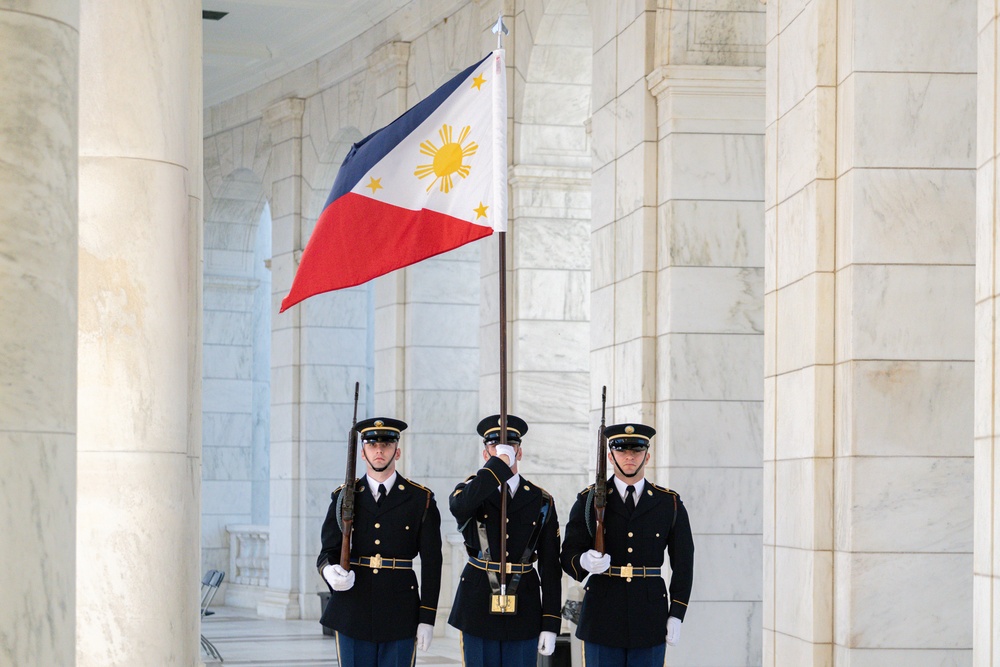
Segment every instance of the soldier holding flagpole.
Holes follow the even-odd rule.
[[[462,645],[465,664],[469,667],[533,667],[537,661],[536,652],[551,656],[561,623],[561,572],[559,562],[558,518],[551,495],[519,474],[518,463],[522,457],[522,440],[529,426],[517,416],[507,415],[505,430],[500,415],[492,415],[479,422],[477,430],[483,441],[483,467],[456,487],[449,499],[449,505],[463,535],[469,559],[462,573],[449,623],[463,632]]]

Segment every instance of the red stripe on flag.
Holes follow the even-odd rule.
[[[427,209],[412,210],[384,203],[356,193],[348,193],[333,202],[323,211],[304,251],[290,290],[282,302],[280,312],[313,295],[361,284],[379,276],[492,234],[492,227],[478,225]]]

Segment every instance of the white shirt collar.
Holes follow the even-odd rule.
[[[519,486],[520,482],[520,477],[519,473],[515,473],[511,478],[507,480],[507,485],[509,486],[511,498],[515,494]]]
[[[628,485],[616,476],[613,476],[614,482],[619,495],[624,502],[626,499],[626,490]],[[645,484],[644,478],[640,478],[632,483],[635,488],[635,501],[637,505]]]
[[[398,473],[394,470],[390,477],[383,482],[378,482],[369,475],[367,473],[366,476],[370,491],[375,499],[378,500],[378,488],[379,484],[385,485],[387,495],[392,489]]]

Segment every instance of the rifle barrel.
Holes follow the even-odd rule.
[[[355,385],[352,424],[349,432],[345,484],[342,491],[341,511],[342,527],[342,539],[340,559],[340,565],[345,570],[350,571],[350,552],[353,523],[356,479],[357,440],[358,436],[356,428],[359,393],[359,381]]]
[[[594,549],[599,552],[604,553],[605,549],[604,542],[604,518],[607,496],[606,478],[607,474],[607,441],[605,433],[606,386],[602,386],[602,397],[601,420],[598,432],[598,444],[595,488],[594,499],[595,529],[594,536]]]

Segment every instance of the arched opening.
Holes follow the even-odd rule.
[[[225,177],[206,215],[203,302],[204,327],[203,358],[202,474],[202,568],[226,571],[225,587],[218,594],[228,605],[253,607],[256,603],[251,588],[265,578],[267,569],[235,566],[236,554],[231,551],[242,535],[261,532],[247,527],[266,528],[269,520],[270,361],[271,331],[271,215],[259,179],[250,170],[240,169]]]

